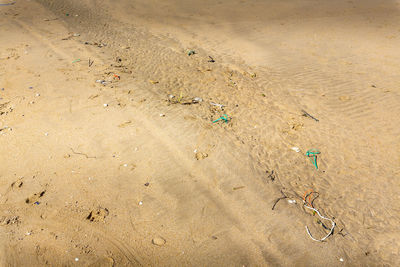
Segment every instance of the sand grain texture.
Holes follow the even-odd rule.
[[[136,0],[56,1],[19,1],[12,6],[0,6],[0,90],[0,166],[0,265],[5,266],[308,266],[399,266],[399,237],[400,119],[399,38],[400,4],[396,1],[253,1]],[[307,224],[313,236],[320,238],[329,232],[330,225],[302,206],[302,196],[309,190],[315,191],[313,205],[324,215],[336,221],[335,233],[322,243],[311,240],[304,229]],[[304,154],[308,149],[319,149],[318,171]],[[228,114],[229,122],[211,122]],[[305,116],[303,110],[318,120]],[[188,56],[190,49],[197,52]]]

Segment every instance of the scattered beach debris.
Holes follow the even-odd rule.
[[[214,57],[209,56],[210,60],[207,61],[213,63],[216,61],[212,58]]]
[[[160,81],[150,80],[148,81],[153,84],[158,84],[159,82]]]
[[[321,239],[317,239],[312,236],[308,227],[306,225],[306,230],[311,239],[315,241],[321,242],[323,241],[331,235],[332,235],[333,232],[336,225],[336,224],[332,219],[322,216],[318,210],[308,205],[306,201],[304,201],[304,205],[307,209],[311,209],[312,210],[322,219],[327,220],[331,222],[331,226],[330,231],[326,236]]]
[[[239,186],[237,187],[233,187],[233,189],[234,191],[239,190],[245,188],[245,186]]]
[[[107,44],[103,43],[99,42],[101,43],[93,42],[94,43],[90,42],[87,42],[87,41],[83,43],[86,45],[92,45],[96,46],[100,48],[107,46]]]
[[[26,203],[28,204],[38,202],[41,197],[43,197],[46,192],[46,190],[44,190],[38,193],[36,193],[26,199],[25,202]]]
[[[58,20],[58,18],[54,18],[50,19],[46,18],[48,19],[44,19],[44,21],[51,21]]]
[[[80,59],[76,59],[71,62],[73,63],[80,62],[82,60]]]
[[[159,246],[163,246],[166,242],[166,240],[164,238],[160,237],[156,237],[152,239],[152,244]]]
[[[73,153],[78,155],[82,155],[86,157],[87,158],[97,158],[94,156],[88,156],[87,154],[79,152],[74,151],[72,148],[70,148]]]
[[[195,97],[194,99],[193,97],[192,103],[199,103],[203,101],[203,99],[199,97]]]
[[[105,86],[107,83],[107,81],[100,79],[95,81],[97,82],[95,83],[100,83]]]
[[[273,169],[270,173],[267,169],[266,171],[267,176],[268,174],[267,178],[268,178],[273,182],[274,182],[276,178],[276,175]]]
[[[292,199],[294,200],[290,199],[289,198],[288,203],[292,204],[296,204],[296,200]]]
[[[222,109],[226,106],[225,105],[219,104],[214,102],[210,102],[210,105],[218,107],[221,109]]]
[[[224,115],[217,119],[211,122],[214,123],[215,123],[221,120],[222,120],[226,123],[228,123],[229,119],[229,118],[225,113]]]
[[[286,196],[286,194],[281,190],[282,197],[277,198],[274,203],[272,207],[272,210],[276,209],[275,208],[275,207],[280,200],[288,198],[288,196]]]
[[[106,103],[102,105],[105,107],[107,107],[110,106]]]
[[[309,114],[309,113],[304,110],[301,111],[303,112],[302,116],[311,118],[312,119],[316,121],[317,122],[319,122],[319,120],[313,116]]]
[[[8,6],[13,5],[17,2],[15,1],[8,3],[0,3],[0,6]]]
[[[316,168],[318,171],[317,159],[317,155],[321,153],[320,151],[313,149],[311,149],[306,152],[306,156],[310,158],[310,160]]]
[[[197,160],[201,160],[207,158],[208,156],[208,154],[203,152],[197,152],[197,150],[194,151],[196,151],[195,153],[195,157]]]
[[[144,202],[140,201],[139,200],[138,205],[142,206],[140,205],[143,205],[143,203]]]
[[[188,51],[188,56],[194,55],[197,53],[193,50],[189,50],[191,51]]]
[[[20,223],[20,219],[19,216],[4,216],[0,217],[0,226],[5,225],[17,224]]]
[[[95,222],[104,221],[104,220],[109,214],[109,210],[106,208],[99,207],[99,208],[92,210],[86,218],[88,220],[91,222]]]
[[[320,218],[330,221],[332,225],[330,229],[321,222],[318,222],[326,229],[331,231],[326,235],[326,236],[321,239],[316,239],[312,236],[308,227],[306,225],[306,230],[311,239],[315,241],[321,242],[323,241],[331,235],[333,234],[336,224],[332,219],[322,216],[318,210],[314,208],[313,202],[319,195],[319,193],[314,191],[311,189],[304,193],[303,199],[303,203],[305,207],[305,208],[310,209],[314,211],[314,215],[318,214]],[[317,196],[312,200],[311,201],[311,196],[317,194]]]
[[[116,74],[115,75],[114,73],[113,78],[116,79],[120,80],[120,76]]]
[[[292,147],[291,149],[296,152],[299,153],[301,151],[300,148],[296,147]]]
[[[69,40],[73,38],[74,37],[78,37],[81,35],[77,33],[73,33],[75,34],[70,34],[70,35],[66,37],[61,39],[62,40]]]
[[[160,117],[165,117],[165,114],[161,114],[163,113],[159,114]]]

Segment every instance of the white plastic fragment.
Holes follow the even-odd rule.
[[[105,107],[108,107],[108,104],[106,103],[102,105]]]
[[[216,106],[222,109],[223,109],[224,105],[213,102],[210,102],[211,105]]]
[[[79,258],[76,257],[75,260],[77,263],[79,260]]]
[[[291,149],[296,152],[299,153],[301,150],[297,147],[292,147]]]
[[[138,201],[140,202],[137,204],[142,205],[143,205],[143,202],[142,201]]]
[[[199,103],[203,101],[203,99],[199,97],[194,97],[196,98],[193,98],[192,102],[195,103]]]
[[[159,114],[160,117],[165,117],[165,114]]]
[[[293,204],[297,203],[296,202],[296,200],[292,199],[294,200],[290,200],[289,198],[288,203]]]
[[[344,259],[342,258],[339,259],[340,262],[344,262]]]
[[[314,211],[318,214],[320,218],[330,221],[332,225],[331,224],[331,229],[329,233],[324,237],[321,239],[315,239],[311,234],[308,227],[306,225],[305,227],[308,234],[312,240],[320,242],[324,241],[327,238],[332,234],[336,225],[336,224],[332,219],[322,216],[318,210],[312,207],[308,206],[306,202],[304,200],[304,205],[305,207]]]

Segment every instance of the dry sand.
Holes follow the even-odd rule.
[[[0,161],[0,266],[342,266],[398,266],[400,250],[398,224],[400,217],[400,117],[400,4],[396,1],[265,1],[167,0],[21,1],[9,6],[0,6]],[[312,241],[306,231],[306,225],[317,239],[329,233],[330,224],[303,206],[303,194],[313,189],[313,206],[336,223],[335,232],[323,242]],[[317,170],[304,154],[312,147],[320,151]],[[230,122],[211,123],[224,114],[229,116]],[[202,103],[190,104],[193,97],[203,98]],[[303,116],[303,109],[320,121]],[[210,103],[224,104],[223,109]],[[190,49],[197,53],[188,56]]]

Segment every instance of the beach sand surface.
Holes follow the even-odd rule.
[[[389,266],[399,266],[400,172],[400,3],[396,1],[298,1],[271,1],[117,0],[63,1],[35,0],[0,6],[0,266],[11,266]],[[335,223],[334,233],[322,242],[312,240],[306,230],[317,240],[330,233],[331,222],[321,218],[304,204],[313,207]],[[316,159],[307,156],[307,151],[320,151]]]

